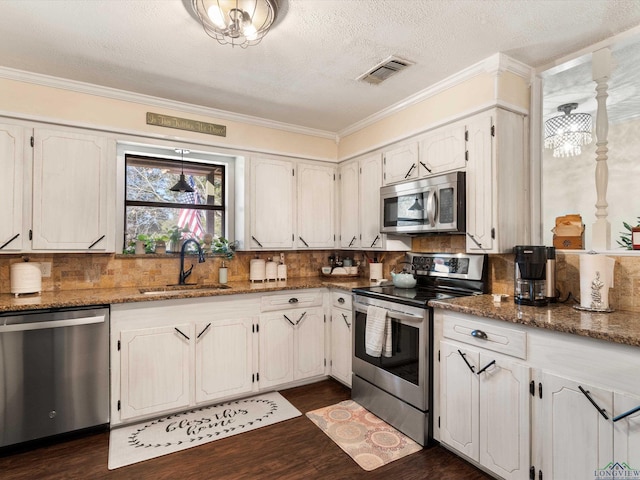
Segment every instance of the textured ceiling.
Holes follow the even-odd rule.
[[[283,0],[282,13],[276,25],[258,46],[242,49],[220,44],[208,37],[179,0],[1,0],[0,5],[0,66],[65,78],[150,95],[336,133],[499,51],[530,66],[537,67],[640,24],[640,0]],[[415,65],[376,87],[354,79],[392,54],[413,61]]]

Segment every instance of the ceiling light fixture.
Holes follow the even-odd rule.
[[[258,44],[267,33],[274,22],[278,12],[278,0],[191,0],[193,9],[200,20],[205,31],[209,36],[215,39],[221,44],[229,44],[244,48]]]
[[[174,186],[170,188],[170,191],[177,192],[184,192],[193,193],[194,189],[190,186],[188,182],[186,181],[183,168],[184,164],[184,154],[188,154],[191,152],[186,149],[175,149],[175,152],[181,154],[181,172],[179,180]]]
[[[557,110],[565,113],[549,119],[545,123],[545,137],[544,144],[545,148],[553,149],[553,157],[563,157],[576,156],[581,154],[581,147],[592,142],[592,118],[590,114],[584,113],[570,113],[578,107],[578,103],[569,103],[558,106]]]

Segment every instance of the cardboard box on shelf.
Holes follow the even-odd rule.
[[[571,214],[569,215],[561,216],[556,218],[556,224],[552,231],[554,233],[553,240],[553,246],[557,249],[584,249],[584,226],[582,222],[581,215],[577,214]]]

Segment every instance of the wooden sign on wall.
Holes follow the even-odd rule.
[[[149,125],[153,125],[196,132],[200,133],[226,137],[226,126],[177,117],[150,112],[147,112],[146,117],[146,123]]]

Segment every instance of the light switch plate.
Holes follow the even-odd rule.
[[[51,276],[51,272],[52,264],[51,262],[41,262],[40,267],[41,267],[42,277],[46,278]]]

